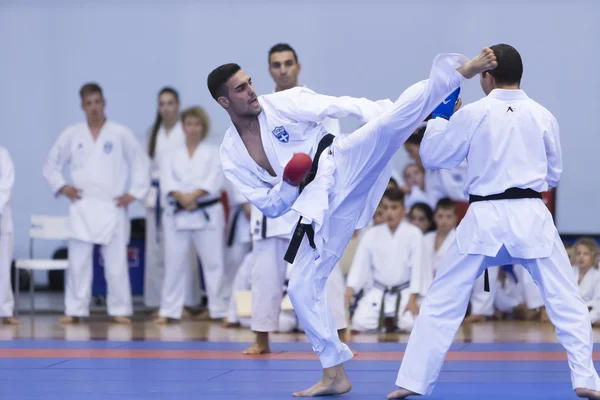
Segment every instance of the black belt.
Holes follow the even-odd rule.
[[[310,246],[314,249],[315,248],[314,237],[314,230],[311,224],[301,224],[302,217],[300,216],[284,258],[286,262],[293,264],[294,261],[304,236],[306,234],[308,238]],[[314,180],[318,169],[318,162],[322,152],[331,145],[335,136],[331,134],[326,134],[320,141],[317,148],[317,151],[313,159],[311,169],[305,180],[299,185],[299,193],[301,193],[306,186]]]
[[[233,244],[235,237],[237,221],[238,221],[240,215],[243,211],[243,207],[241,205],[240,208],[234,213],[230,227],[230,231],[228,236],[227,247],[231,247]]]
[[[542,199],[542,194],[532,189],[510,188],[504,192],[499,194],[495,194],[486,196],[470,195],[469,199],[469,203],[485,201],[505,200],[510,199],[525,199],[529,198]],[[489,281],[489,276],[488,271],[486,268],[484,279],[484,292],[490,292]]]
[[[503,193],[484,196],[470,195],[469,203],[485,201],[503,200],[510,199],[522,199],[533,198],[542,199],[541,193],[530,189],[513,188],[509,188]]]
[[[207,220],[211,220],[207,212],[203,209],[221,202],[220,198],[216,199],[214,199],[209,201],[201,202],[203,201],[198,201],[196,205],[197,205],[198,210],[193,210],[196,211],[202,211],[204,214]],[[175,207],[174,213],[176,213],[187,210],[177,201],[174,203]]]

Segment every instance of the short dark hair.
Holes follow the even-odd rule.
[[[389,201],[396,202],[401,202],[404,206],[404,194],[400,189],[395,187],[391,187],[391,188],[385,190],[383,197],[388,199]]]
[[[438,210],[443,209],[451,210],[456,213],[456,203],[451,199],[446,197],[441,199],[437,202],[435,210],[438,211]]]
[[[520,84],[523,73],[523,65],[521,57],[517,50],[513,47],[507,44],[499,44],[489,47],[494,53],[496,57],[498,65],[495,69],[486,72],[493,76],[497,84]]]
[[[101,88],[97,83],[91,82],[92,83],[87,83],[83,85],[80,89],[79,93],[81,98],[81,100],[83,100],[85,96],[86,96],[93,93],[98,93],[102,96],[103,96],[103,92]]]
[[[421,127],[416,130],[409,136],[405,142],[405,143],[412,144],[420,146],[421,143],[423,139],[425,131],[426,131],[426,127]]]
[[[224,86],[229,79],[239,71],[242,69],[238,64],[234,63],[228,63],[220,66],[215,69],[208,75],[207,82],[208,88],[212,96],[216,101],[219,97],[224,95]]]
[[[272,54],[281,52],[290,51],[293,53],[295,61],[298,63],[298,57],[296,52],[289,44],[285,43],[280,43],[275,45],[269,50],[268,59],[269,65],[270,63],[270,59]]]

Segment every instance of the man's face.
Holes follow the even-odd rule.
[[[229,79],[225,85],[226,90],[226,94],[218,99],[220,104],[231,114],[240,117],[253,117],[258,115],[262,110],[255,90],[253,86],[251,78],[242,69]]]
[[[100,93],[94,92],[85,95],[82,100],[82,107],[85,113],[88,120],[97,120],[103,118],[104,114],[105,102],[103,97]]]
[[[286,90],[298,86],[298,77],[301,67],[297,62],[292,51],[284,51],[271,54],[269,62],[269,71],[276,85],[278,90]]]

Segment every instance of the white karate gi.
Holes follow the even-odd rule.
[[[52,148],[43,169],[43,174],[55,195],[67,182],[62,173],[64,166],[69,165],[73,186],[81,190],[81,199],[71,203],[69,207],[69,222],[70,238],[68,246],[69,266],[67,273],[65,289],[65,314],[74,317],[88,317],[93,275],[92,258],[94,244],[100,245],[107,287],[107,311],[110,316],[128,316],[132,314],[132,304],[127,257],[127,245],[129,241],[130,225],[126,208],[116,206],[116,198],[126,193],[143,202],[150,186],[148,171],[150,167],[149,159],[140,143],[129,129],[112,121],[106,121],[95,143],[86,122],[66,128]],[[130,182],[129,191],[127,185],[128,177]]]
[[[237,305],[235,297],[235,293],[241,291],[249,291],[252,287],[252,276],[253,270],[257,265],[256,254],[252,251],[246,254],[241,264],[236,273],[233,285],[233,295],[230,301],[227,317],[228,322],[233,323],[238,323],[243,327],[250,328],[252,318],[240,317],[237,312]],[[291,316],[285,312],[281,312],[279,316],[279,325],[276,331],[282,333],[288,333],[296,329],[297,325],[295,315],[292,311]]]
[[[545,305],[539,289],[531,276],[522,265],[517,264],[513,266],[514,275],[510,274],[506,274],[505,284],[501,284],[497,276],[490,273],[490,280],[494,279],[497,280],[497,287],[494,299],[494,307],[502,312],[510,312],[516,307],[521,304],[525,304],[528,309],[537,309]]]
[[[0,145],[0,318],[13,316],[14,308],[14,301],[11,283],[11,266],[13,255],[14,245],[12,211],[9,204],[12,194],[15,176],[13,162],[7,149]]]
[[[164,126],[160,127],[157,133],[154,156],[151,162],[151,167],[150,171],[152,184],[145,201],[146,213],[145,255],[144,276],[144,302],[147,307],[157,308],[160,304],[161,294],[164,277],[164,242],[161,237],[162,228],[160,224],[161,216],[165,209],[167,198],[164,192],[160,190],[160,163],[165,154],[185,144],[185,133],[179,120],[167,136]],[[195,251],[190,248],[190,269],[183,272],[188,275],[185,279],[186,285],[185,306],[194,306],[199,303],[200,297],[199,267]],[[147,141],[151,140],[148,135]]]
[[[456,235],[456,230],[452,229],[447,235],[440,247],[436,251],[435,244],[438,234],[436,231],[425,233],[423,240],[424,257],[423,266],[424,275],[433,279],[437,272],[446,253],[455,239]],[[431,281],[424,284],[428,288]]]
[[[497,266],[488,266],[489,288],[488,292],[485,291],[485,278],[484,274],[480,275],[476,280],[472,289],[470,301],[471,308],[470,315],[476,315],[488,317],[492,317],[494,314],[494,304],[497,292],[498,282],[497,278],[499,267]]]
[[[456,241],[448,251],[422,306],[401,365],[396,384],[419,394],[431,394],[448,350],[464,316],[474,282],[483,272],[485,267],[518,263],[525,267],[539,286],[550,319],[555,326],[559,341],[566,348],[572,373],[573,388],[581,387],[596,390],[600,389],[600,380],[592,362],[592,334],[588,310],[572,277],[572,270],[567,254],[553,222],[552,216],[540,198],[474,202],[457,229]],[[562,168],[562,160],[558,124],[552,114],[520,90],[501,90],[495,89],[486,97],[463,108],[453,115],[449,122],[439,118],[429,121],[420,152],[424,167],[453,169],[468,157],[466,193],[482,196],[502,193],[509,188],[518,187],[543,192],[557,185]]]
[[[283,298],[287,264],[284,257],[296,218],[290,214],[275,218],[267,218],[256,206],[251,205],[251,232],[253,243],[253,254],[254,262],[251,273],[252,307],[251,329],[256,332],[276,332],[280,326],[281,303]]]
[[[578,283],[580,294],[590,310],[589,312],[591,323],[594,323],[600,320],[600,271],[596,268],[591,268],[579,283],[579,268],[574,266],[573,270],[575,278]]]
[[[423,203],[429,205],[433,209],[435,209],[436,203],[433,203],[431,198],[426,191],[423,191],[419,186],[415,185],[416,186],[411,187],[411,192],[405,196],[404,201],[405,209],[410,210],[414,204],[419,203]]]
[[[327,278],[343,253],[355,229],[362,227],[369,223],[388,183],[391,172],[390,161],[397,150],[421,123],[465,78],[454,69],[467,58],[459,55],[441,55],[436,58],[428,80],[417,83],[405,91],[396,102],[324,96],[304,88],[297,88],[258,97],[263,110],[258,116],[264,150],[277,176],[273,176],[257,165],[247,151],[234,125],[226,132],[221,148],[221,153],[225,174],[240,190],[245,197],[269,217],[277,217],[291,211],[302,215],[305,223],[312,223],[315,231],[316,250],[312,249],[305,236],[297,254],[288,291],[296,312],[324,368],[335,366],[351,358],[353,354],[347,346],[340,341],[328,305],[325,289]],[[282,180],[283,170],[295,152],[303,152],[314,158],[318,143],[327,132],[319,122],[328,117],[337,119],[352,115],[367,124],[351,134],[337,136],[329,148],[321,154],[316,178],[298,196],[298,188],[288,184]]]
[[[397,294],[388,292],[383,289],[401,285],[407,285],[400,293],[400,304],[397,316],[398,328],[404,331],[410,331],[414,323],[414,317],[410,311],[404,312],[411,294],[425,295],[427,289],[424,285],[423,274],[423,235],[419,228],[403,220],[393,234],[387,224],[377,225],[368,230],[360,242],[351,268],[348,276],[347,287],[352,288],[356,294],[363,288],[365,293],[359,300],[352,321],[352,329],[360,332],[376,330],[379,324],[381,308],[383,303],[385,317],[393,317],[396,308]]]
[[[165,271],[159,316],[180,320],[184,304],[186,289],[186,270],[190,268],[189,250],[194,248],[202,266],[208,301],[209,317],[216,319],[225,317],[231,294],[224,287],[231,287],[232,282],[224,282],[225,271],[224,256],[224,237],[225,221],[223,204],[219,201],[214,204],[192,211],[182,210],[176,213],[174,204],[170,204],[163,215],[163,223],[165,246]],[[165,194],[173,192],[191,193],[200,188],[208,193],[196,201],[200,203],[220,200],[224,182],[217,147],[202,141],[196,148],[191,158],[185,144],[165,155],[160,167],[161,186]]]
[[[248,201],[227,181],[225,181],[225,187],[229,204],[229,218],[227,224],[225,240],[226,240],[225,255],[226,274],[224,279],[227,285],[226,290],[231,291],[233,286],[228,285],[234,282],[236,274],[242,263],[245,257],[251,251],[251,245],[250,222],[243,210],[243,205]]]

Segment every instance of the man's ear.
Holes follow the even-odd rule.
[[[217,101],[224,109],[228,108],[230,104],[228,99],[224,96],[219,96],[221,97],[218,97]]]

